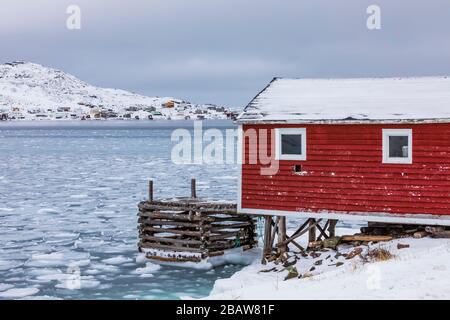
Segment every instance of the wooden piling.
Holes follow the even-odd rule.
[[[280,250],[280,254],[283,254],[288,251],[288,245],[286,244],[284,244],[285,243],[287,238],[286,231],[286,217],[282,216],[283,217],[280,217],[278,224],[278,231],[279,229],[278,237],[278,241],[279,243],[284,243],[279,248]]]
[[[272,228],[272,217],[270,216],[265,216],[264,218],[265,222],[264,237],[264,244],[263,251],[262,264],[266,264],[266,258],[271,254],[272,248],[271,234]]]
[[[316,232],[316,228],[315,226],[316,220],[314,219],[309,219],[309,223],[310,227],[309,232],[309,242],[313,242],[317,240]]]
[[[328,233],[329,231],[329,237],[335,237],[335,233],[336,225],[338,221],[339,220],[329,220]]]
[[[153,202],[154,199],[153,194],[154,196],[153,185],[153,180],[149,180],[149,182],[148,197],[150,202]]]
[[[191,180],[191,197],[192,199],[196,199],[197,198],[196,189],[196,180],[197,179],[193,178]]]

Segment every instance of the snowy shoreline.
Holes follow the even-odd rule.
[[[117,129],[123,128],[130,129],[161,128],[186,128],[193,127],[193,124],[198,120],[156,120],[150,121],[128,120],[90,120],[86,121],[74,120],[41,120],[37,121],[23,120],[17,120],[15,121],[0,121],[0,129],[52,129],[56,128],[67,129],[99,129],[103,128],[108,129],[112,128]],[[232,120],[218,119],[208,119],[200,121],[204,127],[230,128],[236,126]]]
[[[286,268],[272,262],[265,265],[260,264],[260,254],[255,255],[254,261],[248,266],[237,272],[231,278],[215,280],[214,288],[206,299],[251,300],[267,300],[330,299],[448,299],[450,295],[450,269],[447,264],[450,259],[450,240],[426,238],[421,239],[404,238],[361,247],[364,255],[368,250],[379,249],[384,249],[392,253],[392,258],[386,261],[379,261],[371,262],[365,261],[358,256],[348,260],[342,255],[338,256],[335,251],[321,252],[319,257],[302,257],[297,260],[295,266],[300,276],[285,281],[291,267]],[[337,235],[357,233],[359,229],[337,228]],[[356,249],[351,246],[339,246],[339,254],[347,254]],[[405,248],[397,247],[399,243],[410,247]]]

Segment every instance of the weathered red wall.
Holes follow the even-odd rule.
[[[242,167],[242,208],[291,211],[372,212],[432,214],[450,215],[450,124],[379,125],[313,125],[243,125],[244,132],[248,129],[271,129],[285,127],[307,128],[307,161],[280,161],[280,171],[272,176],[260,175],[261,164],[247,164],[249,159],[248,138],[244,143],[244,153],[246,161]],[[389,128],[413,128],[413,164],[382,164],[382,129]],[[294,174],[292,166],[299,163],[307,174],[301,175]]]

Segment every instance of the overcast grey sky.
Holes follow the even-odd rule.
[[[0,60],[4,62],[15,60],[25,60],[64,70],[87,82],[98,86],[121,88],[148,95],[173,96],[197,102],[209,102],[237,107],[242,107],[275,76],[294,77],[337,77],[450,75],[450,0],[444,0],[236,0],[70,0],[0,0]],[[82,30],[67,30],[66,25],[66,10],[69,4],[79,5],[82,11]],[[366,8],[373,3],[381,7],[382,29],[371,31],[366,28]]]

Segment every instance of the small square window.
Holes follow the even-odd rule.
[[[397,163],[412,164],[412,129],[383,129],[383,163]]]
[[[281,146],[282,148],[281,153],[284,155],[301,155],[302,153],[302,135],[300,134],[281,134]]]
[[[283,129],[275,129],[276,135],[276,159],[281,160],[306,160],[306,129],[302,128],[301,129],[293,128],[287,128]]]
[[[408,156],[408,136],[389,136],[389,158],[407,158]]]

